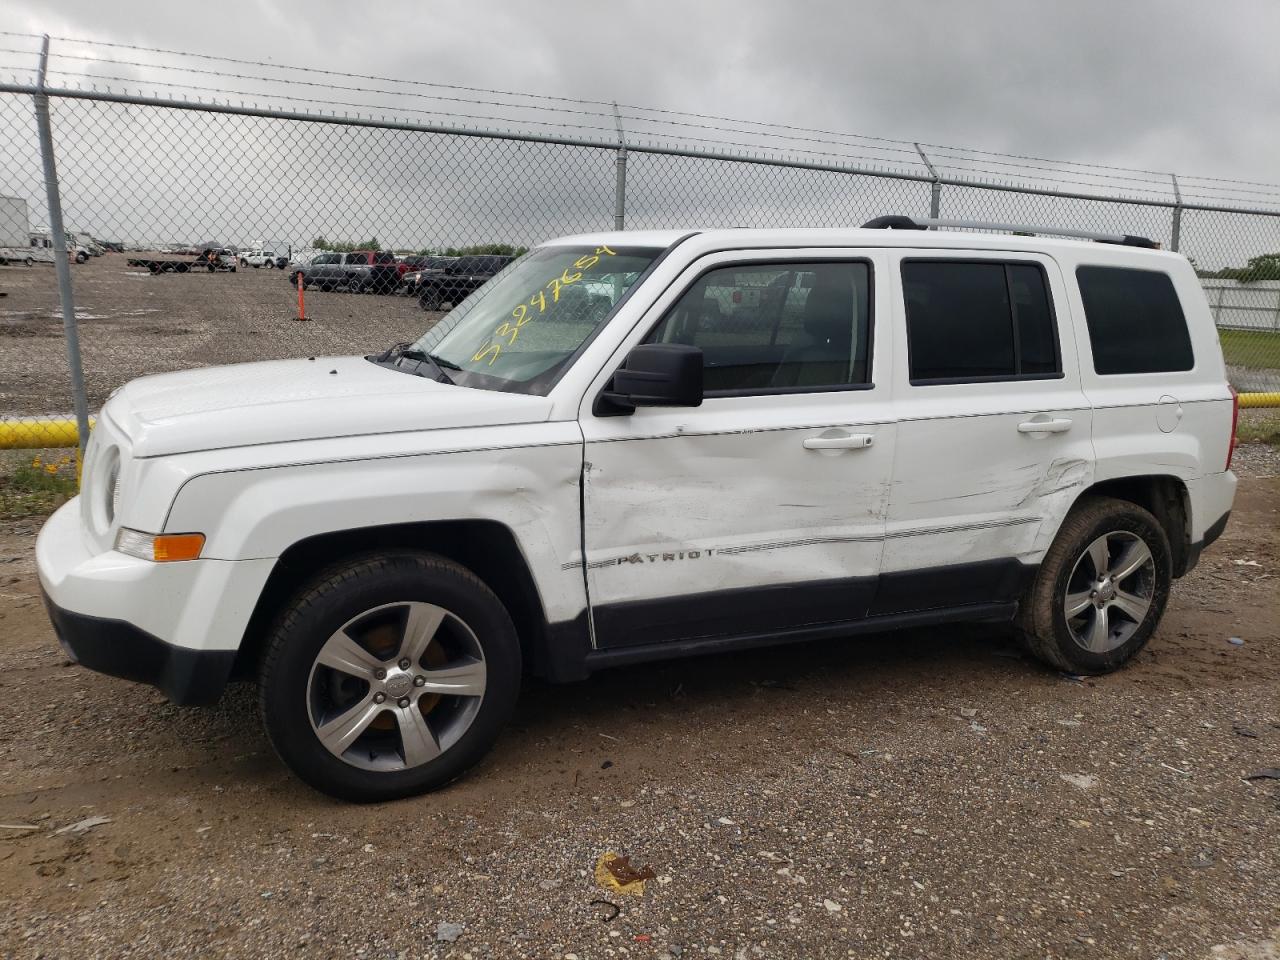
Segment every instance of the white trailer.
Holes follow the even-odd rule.
[[[31,237],[26,199],[0,196],[0,263],[20,263],[45,259],[40,253],[31,249]],[[48,260],[52,262],[51,253]]]

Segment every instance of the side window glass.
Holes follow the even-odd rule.
[[[902,265],[908,339],[908,362],[912,384],[1016,379],[1060,375],[1061,369],[1053,311],[1043,271],[1038,265],[995,261],[906,261]]]
[[[1102,375],[1137,373],[1187,371],[1194,367],[1194,357],[1184,315],[1175,289],[1169,275],[1159,271],[1109,267],[1083,266],[1076,270],[1089,333],[1095,372]]]
[[[868,384],[870,319],[870,266],[863,262],[836,263],[832,262],[736,265],[711,270],[696,280],[651,332],[646,342],[686,343],[700,348],[705,358],[704,382],[707,393],[769,392],[787,389],[828,389]]]

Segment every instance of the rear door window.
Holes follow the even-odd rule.
[[[978,382],[1055,377],[1062,375],[1053,307],[1043,269],[1038,264],[980,260],[906,260],[901,264],[907,323],[910,381],[917,385],[974,381]]]
[[[1090,338],[1095,372],[1101,375],[1186,371],[1194,367],[1194,356],[1183,310],[1170,277],[1162,271],[1114,267],[1080,266],[1076,272]]]

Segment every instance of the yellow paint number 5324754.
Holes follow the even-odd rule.
[[[595,266],[604,257],[616,256],[616,252],[602,244],[593,254],[586,254],[576,260],[572,266],[573,272],[567,267],[560,276],[554,277],[536,291],[530,299],[517,305],[513,310],[510,318],[495,329],[473,356],[471,361],[491,366],[505,347],[513,346],[525,325],[547,311],[549,301],[552,305],[558,302],[563,289],[582,280],[584,272]]]

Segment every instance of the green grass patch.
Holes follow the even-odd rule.
[[[1241,410],[1237,430],[1237,440],[1242,443],[1257,442],[1280,446],[1280,411],[1267,409],[1251,410]]]
[[[0,467],[0,518],[8,519],[35,516],[47,516],[68,499],[77,493],[76,463],[73,456],[57,455],[47,459],[39,456],[9,462]]]
[[[1256,330],[1219,329],[1219,335],[1226,362],[1233,365],[1253,369],[1280,369],[1280,333]]]

